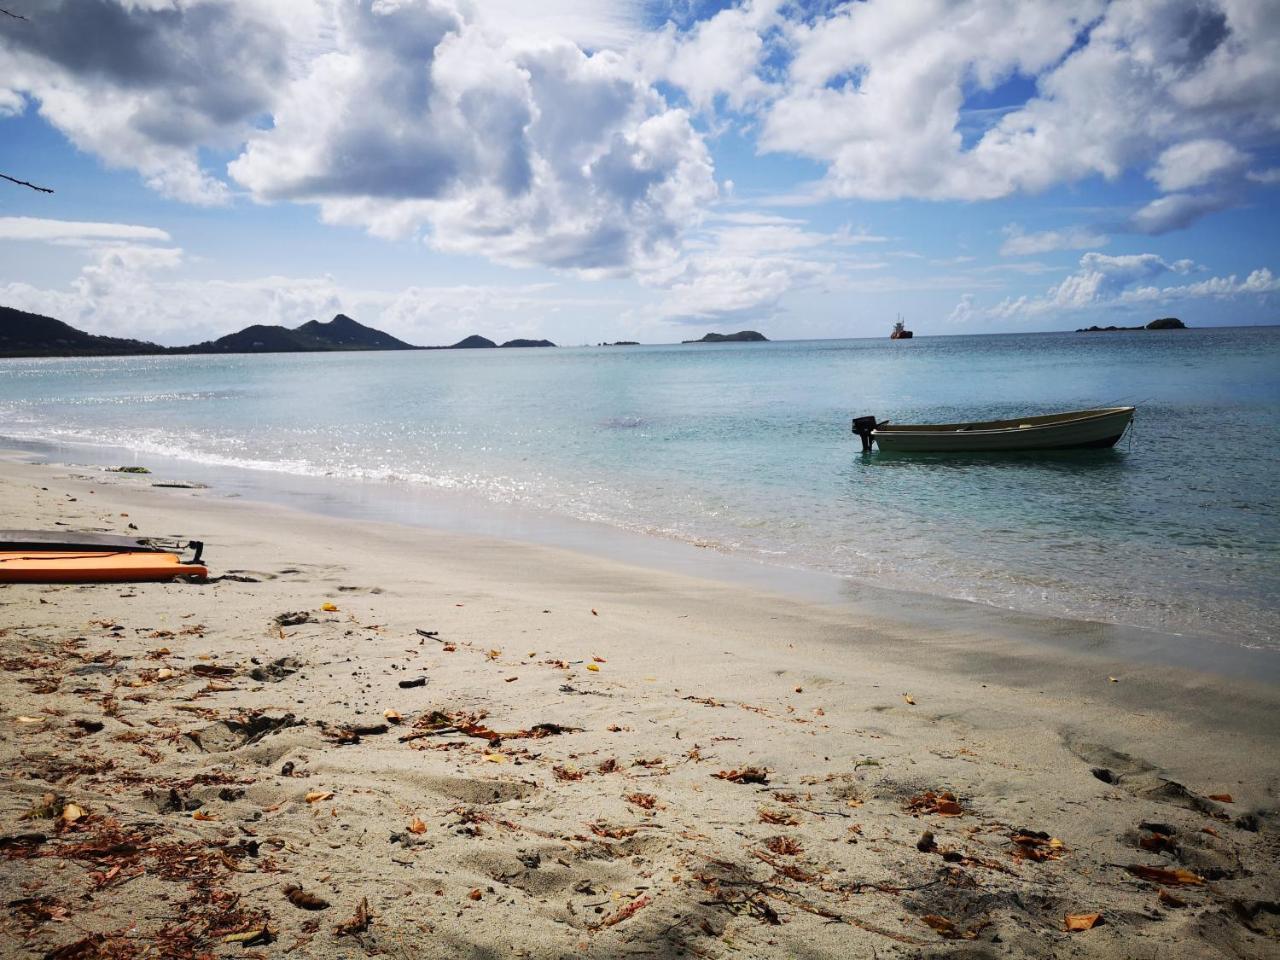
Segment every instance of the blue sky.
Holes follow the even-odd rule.
[[[882,336],[899,312],[919,334],[1061,329],[1178,315],[1193,325],[1280,322],[1280,7],[1265,0],[1134,0],[793,3],[462,0],[7,0],[0,26],[0,172],[55,188],[51,196],[0,182],[0,304],[49,314],[91,331],[181,343],[217,336],[253,322],[297,324],[341,311],[417,343],[445,343],[477,331],[493,337],[545,336],[566,344],[618,339],[667,342],[707,330],[759,329],[773,338]]]

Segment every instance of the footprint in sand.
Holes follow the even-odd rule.
[[[1225,821],[1230,819],[1227,810],[1219,803],[1193,792],[1180,783],[1163,775],[1155,765],[1141,758],[1130,755],[1103,745],[1080,740],[1068,733],[1063,735],[1064,743],[1073,754],[1089,765],[1091,774],[1100,781],[1117,787],[1138,798],[1173,805]],[[1235,819],[1234,823],[1239,828],[1256,832],[1258,828],[1258,814],[1245,813]]]
[[[297,718],[291,712],[279,717],[271,717],[264,714],[241,720],[229,719],[215,722],[197,730],[185,734],[201,751],[207,753],[237,750],[257,743],[267,736],[287,728],[306,724],[306,720]]]

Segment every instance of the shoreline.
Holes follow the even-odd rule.
[[[1265,458],[1236,458],[1226,439],[1239,429],[1263,438],[1275,432],[1265,415],[1277,402],[1263,368],[1280,343],[1270,334],[1258,344],[1228,331],[1195,350],[1148,345],[1135,372],[1126,351],[1076,351],[1077,335],[1052,334],[1043,354],[1030,342],[1004,336],[988,347],[959,338],[941,353],[905,355],[886,341],[781,344],[776,364],[753,347],[713,362],[705,351],[650,352],[638,367],[604,349],[569,351],[556,363],[491,362],[491,352],[423,365],[424,354],[282,356],[193,363],[38,361],[15,367],[14,390],[4,391],[13,435],[67,444],[78,453],[54,459],[159,464],[157,454],[185,458],[194,476],[241,470],[260,479],[234,483],[256,499],[278,499],[276,487],[332,513],[349,509],[429,526],[451,526],[449,503],[472,519],[505,502],[554,526],[598,524],[759,560],[822,571],[854,580],[1021,610],[1280,650],[1280,617],[1266,576],[1276,504],[1266,494]],[[927,423],[965,417],[982,407],[993,416],[1078,408],[1125,397],[1150,400],[1135,448],[1102,454],[986,461],[860,458],[849,444],[847,414],[866,407]],[[1022,389],[999,403],[960,372],[1019,369]],[[732,389],[690,389],[666,395],[656,386],[689,370],[707,368]],[[317,376],[333,382],[343,400],[298,421],[308,402],[300,388]],[[914,399],[894,393],[919,376],[937,388]],[[851,389],[855,370],[883,392],[864,398]],[[1062,375],[1045,382],[1033,374],[1051,353]],[[1208,391],[1227,406],[1211,411],[1186,399]],[[1191,361],[1183,392],[1170,371]],[[628,389],[600,392],[600,384],[617,381]],[[612,536],[598,527],[578,540]],[[501,386],[481,386],[500,371]]]
[[[957,621],[1070,651],[1104,653],[1118,660],[1173,666],[1238,678],[1280,683],[1280,650],[1194,633],[1175,633],[1150,627],[1076,617],[897,587],[701,545],[688,540],[535,510],[525,505],[497,503],[470,492],[420,488],[395,482],[306,475],[205,462],[105,445],[0,439],[0,462],[15,461],[108,472],[109,465],[145,462],[155,467],[155,477],[207,484],[209,498],[243,499],[264,507],[284,507],[311,516],[355,522],[380,523],[462,536],[474,536],[559,549],[660,572],[702,578],[779,594],[807,602],[840,606],[859,616],[885,617],[924,627]],[[87,462],[67,462],[62,457],[87,457]]]
[[[258,955],[491,957],[625,956],[1041,956],[1124,957],[1162,952],[1197,958],[1269,956],[1278,941],[1272,905],[1280,899],[1274,793],[1280,780],[1280,687],[1055,647],[993,629],[990,614],[933,626],[533,544],[329,517],[186,490],[155,489],[128,477],[1,461],[2,526],[138,526],[144,533],[202,535],[214,580],[206,584],[0,586],[5,663],[0,738],[4,924],[0,954],[36,957],[85,936],[101,956],[180,927],[196,951],[245,956],[237,937],[259,931]],[[24,819],[49,791],[84,814],[71,822]],[[1136,877],[1124,865],[1189,871],[1187,884]],[[332,904],[326,911],[303,909],[284,890],[295,886]],[[1067,933],[1064,916],[1099,912],[1102,925]],[[367,899],[371,922],[339,936]]]

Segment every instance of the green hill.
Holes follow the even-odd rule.
[[[0,306],[0,357],[42,356],[92,356],[157,354],[166,352],[166,348],[150,342],[89,334],[53,318]]]

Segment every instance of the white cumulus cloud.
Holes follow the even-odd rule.
[[[1074,226],[1056,230],[1027,233],[1017,224],[1009,224],[1003,231],[1006,237],[999,252],[1004,256],[1025,256],[1061,250],[1083,249],[1105,245],[1108,241],[1107,237],[1095,229],[1079,226]]]
[[[1174,193],[1154,199],[1134,213],[1127,222],[1128,228],[1139,233],[1158,235],[1185,228],[1204,216],[1231,206],[1238,202],[1233,193]]]
[[[772,191],[798,207],[835,198],[981,201],[1138,172],[1160,193],[1109,232],[1167,233],[1250,197],[1276,179],[1275,169],[1249,169],[1280,140],[1280,6],[1273,0],[834,0],[818,4],[747,0],[709,11],[706,4],[674,4],[665,9],[674,21],[653,29],[655,8],[643,0],[81,0],[44,0],[20,29],[0,31],[0,117],[34,110],[74,144],[112,167],[134,169],[153,190],[189,203],[308,204],[322,221],[514,266],[547,267],[593,277],[628,275],[665,298],[672,315],[708,316],[774,309],[788,291],[840,274],[840,250],[885,239],[851,230],[817,234],[802,223],[715,221],[731,185],[718,186],[709,143],[722,143],[735,164],[741,151],[786,154],[789,159],[738,176],[738,197]],[[1012,227],[1000,252],[1010,257],[1102,246],[1102,229],[1071,226],[1029,233]],[[1151,285],[1157,274],[1121,282],[1122,269],[1096,260],[1065,280],[1053,297],[1084,302]],[[45,237],[59,244],[165,242],[167,237]],[[815,160],[816,183],[779,182],[773,169],[808,170]],[[874,270],[869,262],[844,261],[850,270]]]
[[[650,41],[643,53],[647,74],[661,77],[682,89],[695,109],[702,112],[712,112],[718,98],[723,96],[732,109],[740,109],[769,97],[774,91],[774,85],[759,74],[767,53],[765,34],[782,20],[778,13],[782,0],[750,0],[740,6],[727,8],[681,33],[672,22]]]
[[[382,236],[422,235],[438,249],[476,253],[498,261],[604,273],[624,271],[678,255],[680,237],[717,194],[710,154],[684,109],[670,106],[626,51],[640,38],[644,10],[639,0],[553,0],[536,8],[509,0],[176,0],[143,4],[131,0],[53,0],[27,28],[0,33],[0,68],[9,112],[30,95],[41,115],[79,146],[115,166],[135,168],[152,188],[180,200],[206,204],[226,203],[238,184],[257,200],[314,203],[327,222],[359,225]],[[203,157],[210,149],[231,154],[227,181]]]
[[[1173,192],[1203,185],[1222,173],[1236,170],[1248,161],[1246,155],[1229,143],[1219,139],[1203,138],[1177,144],[1163,151],[1149,173],[1150,177],[1162,191]]]
[[[1151,253],[1113,256],[1090,252],[1081,257],[1078,270],[1048,290],[1044,296],[1009,298],[983,312],[988,316],[999,319],[1026,319],[1062,312],[1131,305],[1158,301],[1170,302],[1210,298],[1268,295],[1280,289],[1280,283],[1268,268],[1257,268],[1241,281],[1235,275],[1212,277],[1195,282],[1158,285],[1150,282],[1160,277],[1189,275],[1202,269],[1189,259],[1170,261]]]
[[[0,31],[0,73],[8,87],[33,97],[41,115],[80,148],[101,157],[112,166],[137,169],[151,188],[180,200],[200,204],[221,204],[229,198],[225,183],[201,168],[197,151],[203,147],[229,149],[241,142],[254,117],[267,110],[286,73],[288,38],[302,5],[248,0],[233,3],[178,0],[167,3],[135,3],[112,0],[48,0],[18,28]]]
[[[1131,284],[1171,272],[1184,274],[1195,268],[1191,260],[1181,260],[1171,263],[1154,254],[1137,254],[1110,256],[1090,251],[1081,257],[1078,272],[1069,276],[1048,293],[1052,302],[1061,307],[1079,307],[1112,297]]]
[[[500,339],[539,335],[547,319],[564,309],[617,313],[623,305],[602,299],[589,300],[568,295],[551,284],[412,286],[396,291],[348,287],[327,276],[259,276],[236,280],[199,279],[183,274],[184,254],[179,248],[117,244],[94,248],[76,276],[63,288],[46,288],[23,282],[0,283],[0,303],[27,311],[52,316],[92,333],[152,340],[169,345],[182,345],[227,334],[252,324],[296,326],[314,319],[327,320],[340,311],[415,344],[449,344],[478,331]]]
[[[1268,268],[1259,268],[1248,274],[1243,281],[1233,274],[1226,277],[1215,277],[1194,283],[1161,287],[1149,286],[1125,291],[1119,299],[1126,303],[1135,303],[1209,297],[1226,298],[1249,294],[1258,295],[1280,291],[1280,278],[1276,278]]]
[[[109,241],[171,241],[170,235],[164,230],[148,226],[102,222],[85,222],[27,217],[0,217],[0,240],[34,241],[68,245],[81,245],[98,244]]]
[[[627,269],[676,254],[681,231],[695,222],[716,191],[709,153],[683,110],[670,108],[621,55],[608,51],[588,53],[571,41],[556,36],[508,37],[470,20],[464,7],[440,2],[342,6],[333,50],[318,58],[283,93],[270,128],[253,133],[243,153],[228,166],[231,176],[262,200],[294,200],[317,203],[326,221],[361,225],[381,235],[402,236],[423,230],[438,249],[480,254],[505,263],[605,272]]]
[[[727,322],[768,316],[777,310],[783,296],[793,290],[834,281],[854,273],[875,272],[887,266],[884,261],[869,258],[860,252],[863,244],[882,242],[886,239],[844,227],[830,233],[813,229],[803,221],[748,210],[717,215],[714,222],[689,240],[687,254],[665,270],[642,276],[643,282],[665,291],[654,312],[657,317],[689,323],[709,320]]]
[[[0,86],[0,119],[19,115],[24,112],[26,105],[25,97],[20,92]]]
[[[966,293],[961,296],[956,305],[949,314],[946,322],[951,325],[963,327],[968,325],[972,322],[976,315],[973,295]]]
[[[51,316],[94,333],[151,340],[166,335],[177,323],[176,312],[181,311],[189,328],[191,301],[168,301],[160,292],[164,282],[157,279],[183,263],[183,250],[171,247],[139,246],[123,243],[95,248],[89,261],[66,289],[45,289],[23,282],[0,283],[0,302],[19,309]]]
[[[826,163],[825,191],[838,196],[883,199],[906,197],[977,200],[1035,191],[1096,176],[1112,179],[1130,169],[1154,165],[1153,177],[1178,189],[1238,170],[1241,138],[1275,137],[1280,127],[1274,91],[1280,87],[1280,14],[1269,0],[1134,0],[1026,3],[1019,0],[979,0],[957,5],[935,0],[907,3],[872,0],[840,5],[829,15],[791,24],[787,35],[793,56],[786,91],[765,108],[760,143],[765,150],[803,154]],[[991,90],[1014,76],[1035,79],[1035,94],[1024,103],[991,114],[994,120],[967,138],[965,104],[972,88]]]

